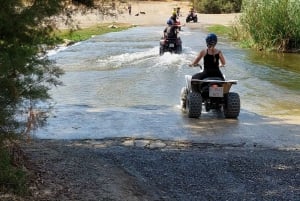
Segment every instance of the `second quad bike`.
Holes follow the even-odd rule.
[[[200,80],[196,79],[192,79],[192,75],[185,75],[186,86],[182,88],[181,93],[181,106],[183,111],[187,112],[189,118],[200,118],[202,111],[202,107],[204,106],[207,112],[211,110],[223,111],[225,118],[238,118],[240,111],[240,98],[238,94],[234,92],[230,92],[231,87],[233,84],[237,84],[237,80],[225,80],[221,78],[217,77],[208,77],[204,79]]]
[[[186,18],[186,23],[192,22],[197,23],[198,22],[198,18],[196,13],[192,12],[190,12]]]
[[[160,45],[159,54],[162,55],[166,52],[174,53],[177,54],[181,54],[182,52],[182,42],[180,38],[181,37],[173,38],[166,38],[162,37],[160,41]]]

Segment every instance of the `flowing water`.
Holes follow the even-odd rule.
[[[36,133],[36,137],[43,138],[66,139],[78,139],[114,137],[153,137],[179,139],[191,138],[191,129],[197,120],[188,119],[181,111],[179,105],[180,90],[185,84],[184,75],[197,73],[199,68],[192,68],[188,66],[202,47],[205,47],[205,34],[198,29],[190,29],[186,26],[180,34],[183,42],[183,53],[179,55],[167,53],[159,57],[159,41],[164,27],[136,27],[125,31],[116,32],[94,37],[88,40],[59,51],[49,53],[49,57],[55,61],[66,72],[62,78],[64,85],[50,90],[55,104],[47,125]],[[241,113],[239,119],[252,113],[264,116],[281,115],[300,115],[300,70],[299,63],[300,55],[294,54],[283,55],[273,54],[267,54],[241,49],[219,38],[218,48],[222,50],[228,63],[223,71],[227,79],[236,79],[240,82],[232,87],[232,91],[239,93],[241,100]],[[215,120],[216,116],[210,116],[204,112],[202,116]],[[240,123],[227,121],[228,124],[238,125]]]

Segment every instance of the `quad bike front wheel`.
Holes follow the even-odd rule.
[[[198,22],[198,18],[196,17],[194,17],[193,22],[196,23]]]
[[[182,45],[178,45],[176,48],[176,52],[177,54],[181,54],[182,52]]]
[[[202,98],[200,93],[196,92],[190,92],[187,97],[186,106],[187,113],[189,118],[196,118],[200,117],[202,110]]]
[[[223,110],[224,112],[224,116],[227,118],[237,118],[239,116],[240,110],[240,98],[238,94],[234,92],[229,92],[225,97],[225,104]]]
[[[186,109],[187,96],[188,92],[187,91],[187,87],[183,87],[181,90],[180,98],[181,106],[182,111],[185,111]]]

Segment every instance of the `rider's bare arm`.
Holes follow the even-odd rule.
[[[205,56],[206,52],[205,48],[204,50],[201,51],[192,63],[193,64],[188,65],[191,67],[198,66],[198,64],[203,57]]]
[[[225,67],[226,63],[224,56],[220,50],[219,52],[220,66],[221,67]]]

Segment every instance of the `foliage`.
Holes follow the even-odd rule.
[[[294,50],[300,48],[300,1],[290,0],[254,0],[252,1],[244,1],[243,6],[243,10],[242,15],[240,18],[240,23],[241,27],[235,26],[238,32],[238,28],[242,30],[243,34],[239,34],[241,39],[245,38],[249,41],[253,41],[254,46],[259,49],[275,49],[278,51],[285,52]]]
[[[48,49],[52,47],[61,40],[53,34],[55,27],[53,23],[53,17],[61,17],[68,24],[73,21],[71,19],[72,13],[78,8],[68,5],[70,1],[60,0],[2,0],[0,10],[0,106],[0,191],[6,191],[9,189],[16,193],[23,193],[26,180],[25,173],[20,169],[16,168],[10,154],[3,146],[4,142],[22,134],[28,134],[33,127],[37,124],[40,118],[44,119],[43,111],[38,111],[38,105],[43,102],[43,108],[47,108],[44,103],[50,98],[49,91],[52,87],[62,84],[59,78],[64,72],[54,65],[53,61],[49,60],[46,53]],[[80,4],[81,11],[84,12],[91,8],[108,15],[112,13],[110,11],[115,5],[112,0],[85,1],[75,1]],[[97,1],[97,5],[93,3]],[[81,7],[83,5],[88,7]]]
[[[3,144],[3,139],[0,135],[0,192],[12,192],[21,195],[26,193],[27,192],[26,183],[26,173],[20,168],[16,166],[14,166],[10,155],[7,149]]]
[[[198,12],[210,14],[230,13],[235,13],[240,12],[242,3],[242,0],[213,0],[215,1],[209,0],[193,0],[193,5],[196,9]]]
[[[28,130],[28,124],[26,114],[29,110],[36,116],[34,109],[37,104],[41,101],[45,101],[50,98],[48,92],[50,88],[61,84],[59,78],[64,72],[55,66],[53,62],[47,58],[46,53],[47,49],[58,43],[58,38],[52,34],[55,27],[53,25],[53,16],[65,16],[66,22],[71,22],[72,8],[68,5],[68,1],[60,0],[2,0],[2,5],[0,9],[0,88],[0,134],[4,133],[23,132]],[[98,0],[96,6],[110,5],[113,0]],[[99,11],[105,14],[109,14],[112,7],[108,6]],[[91,6],[90,1],[80,1],[81,4],[85,4]]]
[[[63,72],[54,66],[45,56],[45,49],[46,45],[53,45],[55,42],[55,38],[52,38],[50,34],[53,30],[50,24],[49,17],[59,12],[62,7],[59,0],[53,0],[49,1],[37,0],[25,5],[20,0],[4,0],[0,10],[0,34],[0,66],[0,84],[1,88],[0,95],[0,133],[8,133],[17,129],[21,126],[15,116],[22,110],[24,106],[29,108],[33,106],[34,101],[43,100],[49,98],[48,90],[51,85],[59,85],[60,83],[57,79]]]
[[[229,34],[229,37],[234,41],[238,41],[240,46],[240,47],[245,48],[249,48],[254,47],[254,42],[251,37],[249,33],[245,31],[239,22],[237,22],[232,25],[231,30]]]
[[[89,7],[93,7],[94,5],[94,0],[72,0],[73,5],[74,4],[78,4],[77,5],[81,4],[85,5]]]
[[[9,154],[3,147],[3,142],[8,139],[16,133],[25,131],[28,126],[26,123],[27,118],[20,118],[29,108],[33,108],[36,101],[48,99],[49,97],[48,91],[51,86],[61,84],[57,78],[63,73],[60,69],[52,65],[45,55],[45,47],[54,44],[56,39],[51,37],[52,27],[50,23],[50,17],[60,12],[63,7],[59,0],[53,0],[49,1],[41,0],[30,1],[12,0],[2,0],[0,10],[0,88],[0,151],[0,178],[1,190],[11,189],[15,192],[19,193],[23,192],[26,178],[23,171],[13,166]]]

